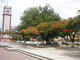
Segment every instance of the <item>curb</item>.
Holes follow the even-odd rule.
[[[7,47],[5,49],[9,51],[16,51],[20,53],[24,54],[37,59],[38,60],[55,60],[47,57],[46,57],[39,55],[29,52],[19,49],[10,47],[11,48]]]
[[[30,56],[39,60],[55,60],[47,57],[46,57],[39,55],[29,52],[21,50],[22,49],[18,49],[17,51],[23,54]]]

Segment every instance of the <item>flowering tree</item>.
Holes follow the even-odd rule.
[[[60,36],[60,32],[61,32],[63,27],[62,26],[64,22],[65,21],[58,21],[54,22],[50,22],[52,23],[46,22],[40,23],[37,27],[37,28],[39,31],[41,36],[46,42],[46,44],[53,44],[50,42],[50,38],[52,38]]]
[[[80,20],[77,20],[73,18],[69,18],[67,22],[66,22],[64,26],[66,28],[62,31],[64,31],[66,35],[68,35],[72,43],[73,43],[75,42],[75,38],[77,34],[80,30]]]
[[[39,34],[39,32],[36,27],[29,27],[26,29],[21,30],[21,33],[22,31],[24,35],[25,33],[25,36],[30,36],[34,37],[32,36],[37,37]]]
[[[38,31],[39,30],[41,38],[42,36],[43,42],[45,39],[46,43],[47,44],[51,44],[49,40],[49,39],[51,36],[50,27],[50,23],[48,22],[42,22],[44,23],[40,23],[37,27]]]
[[[35,28],[37,27],[29,27],[26,29],[21,30],[27,35],[31,34],[35,35],[39,35],[39,31]]]
[[[54,35],[53,34],[54,38],[56,35],[56,37],[60,36],[61,37],[65,37],[64,32],[63,34],[64,24],[65,24],[67,20],[63,20],[59,21],[53,22],[51,24],[51,31],[52,31]]]

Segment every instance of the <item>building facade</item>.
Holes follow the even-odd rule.
[[[2,16],[3,16],[3,20],[2,20],[2,33],[5,33],[1,35],[1,41],[10,41],[12,39],[10,38],[10,31],[11,31],[11,15],[13,15],[11,14],[11,10],[12,10],[11,7],[8,6],[4,6],[4,8],[3,8],[3,15]],[[6,33],[6,34],[5,34]]]

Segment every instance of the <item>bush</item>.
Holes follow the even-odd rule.
[[[79,43],[75,43],[73,44],[79,46]]]
[[[69,43],[64,42],[61,44],[68,46],[72,44]]]

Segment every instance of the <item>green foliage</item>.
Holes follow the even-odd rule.
[[[80,20],[76,20],[75,18],[72,18],[68,19],[68,20],[65,24],[65,26],[64,24],[65,29],[70,30],[68,31],[63,32],[67,35],[65,36],[69,36],[71,42],[74,43],[75,42],[75,38],[79,32],[80,30]]]
[[[76,20],[80,20],[80,15],[78,15],[74,17]]]
[[[77,14],[74,18],[77,20],[80,20],[80,9],[79,11],[78,9]]]
[[[0,32],[0,34],[5,34],[3,35],[7,34],[10,34],[10,32]]]
[[[21,24],[19,25],[19,29],[24,29],[30,26],[37,26],[39,23],[44,22],[50,22],[57,21],[61,19],[58,13],[54,12],[53,7],[52,9],[50,5],[47,5],[43,7],[39,6],[40,7],[33,7],[28,9],[24,11],[22,16],[21,17]]]
[[[40,32],[40,36],[45,40],[47,41],[45,42],[50,42],[51,44],[50,39],[52,38],[60,36],[60,32],[62,32],[63,28],[62,30],[63,26],[62,28],[63,22],[64,21],[55,21],[57,22],[52,22],[48,23],[50,22],[46,22],[40,23],[37,27],[38,31]]]
[[[72,29],[72,31],[79,31],[80,27],[80,20],[77,20],[73,18],[69,19],[66,23],[64,27],[67,29]]]

